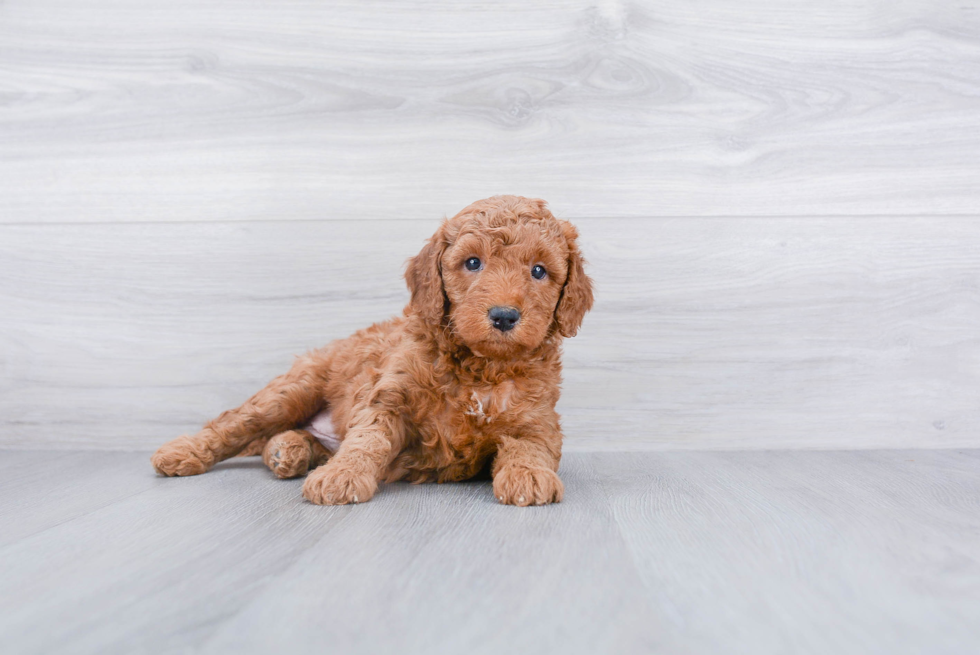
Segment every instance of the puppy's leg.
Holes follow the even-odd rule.
[[[264,462],[277,477],[284,479],[305,475],[310,468],[314,468],[326,462],[330,456],[329,451],[306,430],[292,430],[277,435],[268,440],[262,454]]]
[[[327,369],[325,358],[312,353],[297,360],[289,372],[276,378],[239,408],[225,412],[206,424],[204,428],[194,436],[182,436],[162,446],[152,457],[153,467],[163,475],[194,475],[206,472],[216,463],[238,453],[253,440],[266,438],[296,426],[318,411],[324,403],[322,392],[324,384],[323,374]]]
[[[251,456],[262,455],[265,447],[270,439],[267,438],[260,438],[249,443],[243,450],[238,453],[235,457],[247,457]]]
[[[325,464],[316,469],[308,475],[303,487],[303,496],[315,504],[332,505],[365,502],[372,498],[387,468],[402,449],[405,438],[404,422],[397,412],[385,409],[376,401],[357,408],[352,413],[352,420],[336,454]]]
[[[554,424],[523,430],[518,437],[502,436],[499,440],[497,453],[492,469],[494,495],[501,503],[521,506],[545,504],[562,501],[564,490],[563,484],[557,474],[561,453],[561,435],[556,420]]]

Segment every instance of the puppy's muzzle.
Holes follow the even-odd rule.
[[[520,312],[516,309],[509,307],[501,307],[497,306],[490,309],[488,313],[489,318],[494,328],[503,332],[507,332],[515,327],[519,321],[521,316]]]

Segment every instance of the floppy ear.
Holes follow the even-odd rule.
[[[584,261],[577,245],[578,232],[574,226],[569,223],[562,221],[564,234],[569,248],[568,265],[568,273],[555,312],[555,320],[560,334],[565,337],[572,337],[577,333],[586,312],[590,310],[593,304],[593,282],[584,272]]]
[[[419,253],[409,261],[405,275],[406,282],[411,294],[410,307],[428,323],[438,325],[447,311],[448,301],[444,291],[441,270],[441,258],[447,246],[445,238],[445,220],[440,228],[428,241]]]

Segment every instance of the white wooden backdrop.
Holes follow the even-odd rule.
[[[599,299],[580,336],[568,343],[563,401],[568,448],[842,448],[980,446],[980,1],[817,1],[497,2],[210,0],[9,0],[0,5],[0,447],[150,448],[237,403],[289,364],[292,355],[399,311],[406,299],[401,268],[442,218],[475,199],[502,192],[541,197],[580,227]]]

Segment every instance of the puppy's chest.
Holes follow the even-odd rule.
[[[496,420],[498,424],[506,420],[518,398],[513,381],[508,381],[495,385],[487,385],[462,388],[456,398],[455,404],[457,413],[468,418],[471,423],[478,427],[487,426],[491,424]]]
[[[446,401],[441,411],[434,412],[424,430],[438,433],[441,438],[457,447],[461,447],[476,440],[480,441],[482,436],[488,436],[495,432],[495,428],[502,428],[513,418],[516,405],[520,403],[520,395],[512,381],[508,380],[495,385],[461,385],[446,395]]]

